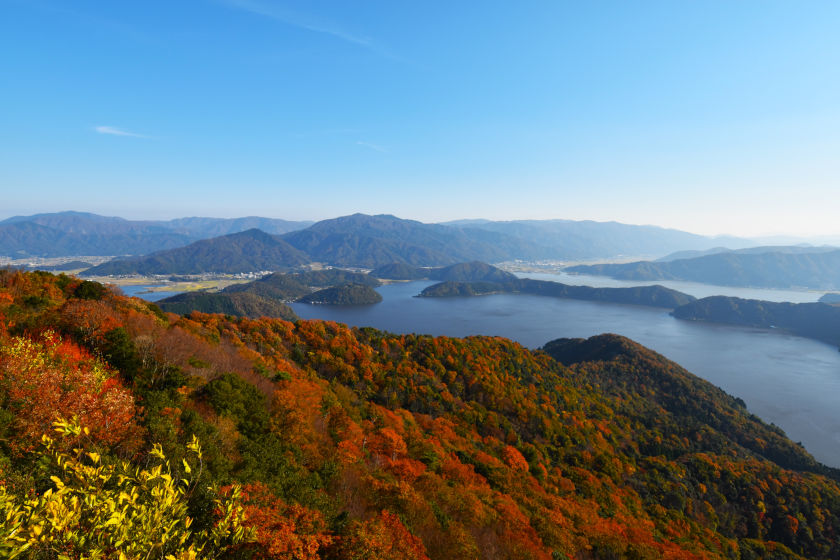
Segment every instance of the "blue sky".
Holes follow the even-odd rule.
[[[195,0],[166,1],[0,0],[0,217],[72,209],[133,218],[260,215],[290,219],[320,219],[357,212],[386,213],[419,220],[557,218],[607,220],[668,226],[706,234],[840,234],[840,3],[800,1],[514,2]]]

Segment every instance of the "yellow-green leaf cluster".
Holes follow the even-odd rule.
[[[238,487],[226,496],[217,495],[214,504],[217,514],[216,524],[205,530],[193,531],[187,501],[197,479],[175,479],[160,447],[156,446],[151,454],[158,464],[144,469],[131,467],[128,463],[108,464],[96,452],[77,449],[70,453],[59,452],[53,439],[44,435],[42,455],[59,474],[48,477],[53,485],[41,495],[15,496],[0,483],[0,557],[12,559],[17,558],[101,559],[108,558],[130,559],[163,558],[170,560],[214,558],[229,548],[252,538],[252,533],[243,526],[244,516]],[[55,422],[55,429],[62,436],[78,435],[82,430],[76,422]],[[201,449],[196,439],[187,446],[192,458],[197,464],[201,464]],[[187,475],[201,469],[185,468]]]

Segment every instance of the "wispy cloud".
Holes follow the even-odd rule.
[[[390,151],[386,147],[376,144],[364,141],[357,141],[356,144],[381,153],[387,153]]]
[[[114,127],[110,126],[97,126],[93,128],[97,133],[109,135],[124,136],[130,137],[145,138],[149,138],[149,136],[128,131]]]
[[[313,32],[328,35],[349,43],[363,47],[390,58],[395,58],[387,52],[370,37],[354,33],[344,28],[340,25],[308,14],[296,11],[276,3],[271,3],[259,0],[219,0],[222,4],[269,18],[287,25]]]

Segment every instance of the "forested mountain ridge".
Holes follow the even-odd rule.
[[[726,252],[692,258],[661,262],[644,261],[622,264],[579,265],[566,268],[567,272],[606,276],[629,280],[682,280],[721,285],[772,288],[840,289],[840,250],[815,249],[801,252],[775,251],[758,253],[742,252]]]
[[[499,268],[480,261],[474,261],[455,264],[443,267],[422,268],[409,266],[403,263],[393,263],[376,268],[370,272],[370,276],[385,279],[399,280],[430,279],[457,282],[507,282],[517,280],[516,276]]]
[[[0,221],[0,254],[12,257],[24,257],[31,256],[54,257],[76,255],[140,255],[184,246],[195,241],[257,228],[272,234],[280,234],[309,226],[313,222],[300,222],[254,217],[228,219],[216,218],[182,218],[168,221],[156,220],[127,220],[122,218],[102,216],[90,213],[69,211],[28,216],[16,216]]]
[[[362,214],[348,216],[319,222],[306,229],[284,235],[285,240],[317,261],[339,266],[353,266],[371,268],[393,263],[401,263],[416,266],[438,266],[473,260],[497,262],[511,258],[518,254],[521,259],[534,257],[533,247],[528,242],[500,234],[478,230],[466,230],[402,219],[389,215],[370,216]]]
[[[615,336],[552,343],[541,353],[497,337],[454,338],[391,334],[321,321],[252,320],[197,313],[184,317],[161,312],[155,305],[67,276],[3,270],[0,275],[0,499],[0,551],[30,545],[20,558],[42,558],[58,542],[64,554],[75,558],[107,543],[113,555],[146,534],[137,530],[120,541],[107,539],[117,530],[86,508],[122,499],[109,484],[94,485],[75,478],[76,468],[122,469],[122,460],[144,469],[166,457],[165,471],[184,488],[171,492],[179,507],[161,509],[159,526],[178,528],[173,538],[161,535],[155,550],[179,558],[200,546],[216,558],[389,559],[760,559],[831,559],[840,555],[840,490],[835,475],[773,427],[752,416],[736,400],[655,353]],[[81,509],[60,528],[49,519],[15,516],[24,503],[38,511],[58,502]],[[73,417],[91,429],[54,437],[53,450],[41,450],[40,438],[57,416]],[[56,446],[85,451],[57,469]],[[142,484],[135,495],[137,507],[156,503]],[[203,447],[201,469],[188,445],[195,434]],[[240,541],[225,528],[241,524]],[[162,487],[168,483],[159,476],[148,483]],[[134,475],[119,480],[133,485]]]
[[[235,273],[285,269],[294,268],[309,262],[309,257],[296,249],[278,237],[270,235],[257,229],[247,231],[195,242],[187,246],[159,252],[146,256],[112,260],[84,271],[85,276],[139,274],[197,274],[210,272],[223,273]]]
[[[654,226],[634,225],[612,222],[561,220],[516,220],[512,221],[461,220],[445,223],[454,227],[486,230],[527,241],[539,248],[540,259],[577,259],[610,258],[624,255],[637,256],[647,255],[658,256],[682,250],[706,250],[722,244],[737,247],[744,247],[750,244],[748,240],[732,237],[708,237],[677,230]]]
[[[68,232],[30,222],[0,223],[0,254],[14,258],[23,258],[32,256],[51,257],[78,255],[102,256],[128,254],[144,254],[154,251],[182,246],[191,242],[189,237],[179,233],[161,230],[140,233],[135,231],[103,234],[96,233],[92,234]]]

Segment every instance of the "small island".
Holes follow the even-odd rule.
[[[228,315],[255,318],[266,316],[280,318],[290,321],[296,321],[298,318],[292,309],[287,305],[279,301],[252,293],[233,293],[196,291],[184,293],[160,300],[156,303],[163,311],[186,315],[194,311],[205,313],[222,313]]]
[[[382,296],[371,287],[367,285],[359,284],[345,284],[317,291],[299,298],[297,301],[301,303],[314,304],[337,305],[369,305],[378,303],[382,301]]]
[[[659,285],[624,288],[602,288],[568,285],[556,282],[517,278],[506,282],[442,282],[428,287],[421,292],[418,297],[443,297],[487,295],[504,293],[540,295],[552,297],[658,307],[668,308],[672,309],[694,301],[695,297]]]

